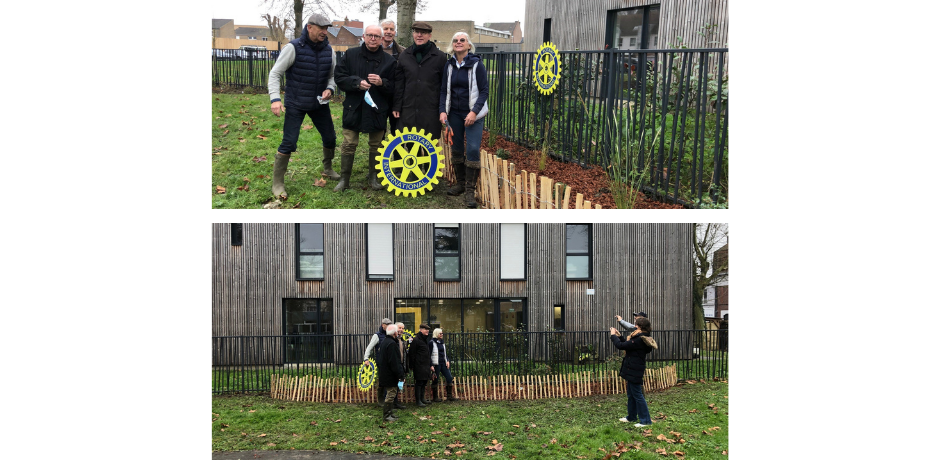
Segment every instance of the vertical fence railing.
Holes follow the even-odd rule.
[[[232,336],[212,338],[212,390],[214,394],[269,391],[271,375],[335,377],[354,381],[371,334],[347,335],[310,334],[281,336]],[[455,376],[536,375],[554,375],[588,371],[619,370],[623,353],[614,347],[608,331],[556,331],[534,332],[517,331],[509,332],[449,333],[446,344],[452,372]],[[654,331],[653,336],[660,348],[647,355],[647,366],[652,369],[676,363],[679,378],[688,379],[728,378],[727,329],[721,330],[676,330]]]
[[[728,194],[728,82],[727,49],[708,49],[564,51],[560,53],[562,69],[558,87],[549,95],[540,94],[534,82],[535,52],[480,53],[489,76],[489,115],[484,118],[485,129],[535,150],[547,150],[554,158],[588,167],[595,165],[603,167],[613,180],[636,187],[659,198],[693,207],[726,203]],[[213,49],[213,84],[264,88],[279,51],[232,50]]]
[[[642,50],[564,51],[560,53],[562,70],[559,84],[550,96],[541,94],[534,83],[534,53],[482,53],[490,78],[490,114],[485,118],[486,130],[536,150],[546,149],[553,157],[585,166],[599,165],[616,176],[611,179],[638,186],[662,199],[694,206],[725,203],[728,195],[727,166],[728,85],[727,49],[676,49],[672,50]]]

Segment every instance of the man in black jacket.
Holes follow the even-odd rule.
[[[441,131],[438,108],[439,97],[446,56],[431,40],[432,27],[427,22],[419,21],[413,24],[412,29],[414,44],[401,53],[395,73],[395,98],[392,111],[393,116],[399,120],[395,129],[413,128],[425,131],[429,138],[440,139]]]
[[[385,388],[386,395],[383,407],[383,420],[390,422],[398,419],[393,412],[395,397],[403,388],[405,377],[398,340],[398,326],[391,323],[386,329],[386,338],[381,342],[377,355],[377,366],[379,381],[379,385]]]
[[[340,192],[349,188],[354,155],[359,142],[359,133],[369,133],[369,149],[367,153],[369,161],[369,170],[367,174],[369,185],[374,191],[383,189],[377,179],[376,158],[385,130],[385,123],[394,92],[393,74],[395,66],[395,59],[381,49],[382,30],[379,26],[369,25],[363,34],[364,42],[360,47],[348,50],[336,70],[336,84],[346,93],[342,121],[344,139],[341,146],[342,158],[341,180],[334,190]]]
[[[418,407],[424,407],[432,403],[425,398],[427,381],[431,379],[431,364],[430,349],[428,345],[430,327],[422,323],[419,328],[419,334],[413,339],[408,351],[409,368],[413,371],[413,375],[415,380],[415,399]]]

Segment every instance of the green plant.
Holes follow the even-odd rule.
[[[497,157],[502,159],[507,160],[510,158],[510,154],[504,149],[500,148],[496,150],[496,155]]]

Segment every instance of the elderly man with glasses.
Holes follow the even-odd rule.
[[[381,190],[383,186],[377,181],[376,156],[386,129],[385,123],[394,92],[393,74],[395,67],[395,59],[381,49],[382,31],[376,24],[366,27],[363,35],[364,43],[359,47],[348,50],[336,69],[336,80],[338,87],[346,93],[342,118],[343,142],[341,146],[341,178],[334,191],[341,192],[349,188],[354,155],[359,142],[359,133],[367,133],[369,137],[367,154],[369,166],[367,173],[368,185],[374,190]]]

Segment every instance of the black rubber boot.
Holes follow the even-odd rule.
[[[335,153],[335,149],[331,149],[323,148],[323,163],[324,169],[321,175],[332,180],[340,180],[340,175],[335,172],[332,168],[332,161],[334,157]]]
[[[421,389],[420,395],[423,403],[427,406],[433,405],[431,401],[427,399],[427,392],[426,394],[427,385],[423,385]]]
[[[440,386],[435,384],[432,388],[433,398],[433,402],[441,402],[443,401],[440,397],[439,387]]]
[[[384,421],[390,422],[394,422],[399,418],[394,415],[393,409],[393,403],[384,403],[383,407],[383,411]]]
[[[416,405],[419,407],[424,407],[428,406],[423,402],[424,391],[424,387],[415,385],[415,395]]]
[[[286,192],[284,184],[284,175],[285,175],[290,157],[290,154],[283,154],[279,152],[276,155],[273,168],[272,181],[272,193],[276,196],[280,197],[282,195],[286,197]]]
[[[450,401],[459,401],[460,399],[455,394],[453,385],[447,385],[446,388],[447,395],[447,399]]]
[[[465,191],[466,169],[464,164],[456,164],[456,162],[453,166],[456,179],[455,185],[447,190],[447,194],[452,196],[456,196],[464,193]]]
[[[378,178],[378,171],[375,167],[380,163],[375,159],[376,153],[374,152],[370,152],[369,157],[369,170],[367,173],[369,187],[373,190],[378,191],[384,188],[381,184]]]
[[[477,208],[477,203],[475,197],[476,186],[480,171],[481,170],[468,167],[466,169],[466,186],[467,190],[464,195],[467,208]]]
[[[341,177],[339,182],[334,189],[334,192],[342,192],[349,188],[350,183],[350,179],[354,157],[353,155],[341,155]]]

